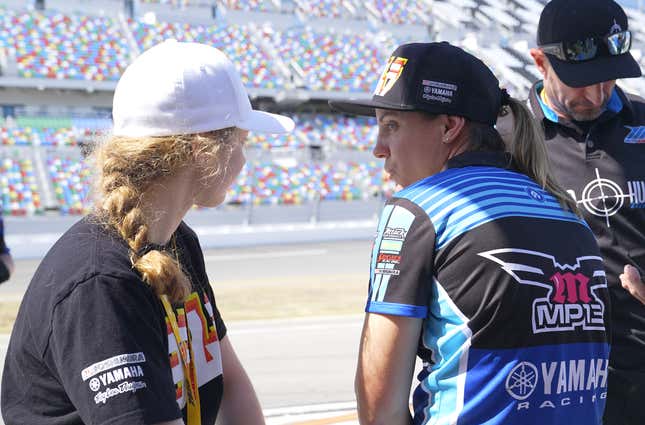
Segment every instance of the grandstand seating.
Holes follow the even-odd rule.
[[[138,0],[142,3],[153,3],[158,4],[169,5],[175,7],[186,7],[191,5],[190,1],[188,0]]]
[[[16,119],[16,125],[9,127],[0,127],[0,144],[5,145],[32,146],[38,145],[49,146],[76,146],[85,141],[91,139],[101,131],[110,127],[100,120],[83,120],[73,123],[71,119],[49,118],[30,118],[23,117]],[[96,127],[88,126],[100,121],[102,125],[95,124]],[[87,126],[78,124],[88,124]]]
[[[229,192],[228,201],[235,204],[299,204],[315,200],[341,200],[345,201],[365,199],[381,195],[385,192],[390,191],[392,185],[388,180],[384,180],[382,166],[373,161],[364,163],[350,162],[320,163],[314,162],[292,166],[286,166],[271,162],[247,164],[238,179]]]
[[[246,148],[267,152],[278,149],[301,150],[308,146],[321,146],[331,151],[365,152],[365,161],[304,162],[293,166],[285,166],[275,162],[262,160],[249,162],[231,191],[227,202],[237,204],[298,204],[315,200],[348,200],[363,199],[388,192],[386,179],[384,184],[382,166],[373,161],[368,161],[370,154],[366,152],[371,146],[375,137],[374,118],[351,118],[333,115],[300,114],[293,117],[297,124],[297,129],[293,134],[278,136],[268,136],[251,133]],[[22,117],[16,120],[17,124],[27,124],[31,127],[20,127],[0,128],[0,136],[3,145],[17,146],[27,152],[35,147],[41,146],[47,149],[46,166],[48,180],[46,184],[51,187],[55,204],[47,207],[55,207],[63,214],[79,214],[87,212],[89,205],[88,198],[90,179],[90,171],[76,150],[70,151],[69,146],[75,146],[84,137],[91,137],[95,129],[78,127],[79,122],[106,124],[102,119],[67,119]],[[11,210],[5,210],[5,214],[33,213],[42,211],[42,205],[32,207],[16,206],[15,201]],[[10,175],[16,175],[15,171],[23,162],[12,160],[10,166],[0,170],[0,178]],[[30,194],[18,195],[16,187],[25,188],[12,183],[11,188],[15,192],[10,199],[31,199]],[[24,176],[29,176],[32,187],[34,179],[33,172],[23,171]],[[48,122],[53,127],[41,127]],[[28,161],[24,167],[32,168]],[[0,158],[4,158],[4,153],[0,151]]]
[[[40,78],[82,80],[117,80],[123,70],[129,61],[129,50],[126,36],[112,18],[77,14],[64,14],[53,11],[14,11],[10,9],[3,9],[0,14],[0,46],[8,49],[10,55],[15,56],[19,76],[28,78],[33,77]]]
[[[40,196],[37,186],[33,170],[33,164],[31,159],[23,157],[16,152],[8,151],[4,149],[0,152],[1,156],[0,163],[0,201],[2,208],[2,214],[7,215],[15,215],[19,216],[23,215],[34,214],[42,212]]]
[[[283,61],[299,70],[304,81],[305,88],[312,90],[344,91],[353,92],[368,92],[372,90],[387,54],[383,45],[377,45],[373,38],[348,31],[339,31],[331,30],[323,32],[314,30],[310,27],[293,27],[286,31],[264,32],[264,38],[276,47],[279,56]],[[389,45],[387,51],[392,50]]]
[[[85,162],[84,162],[76,155],[64,155],[57,153],[52,153],[47,158],[47,170],[53,186],[54,194],[60,213],[65,215],[70,214],[82,214],[87,212],[90,204],[88,195],[90,187],[90,170]]]
[[[275,88],[284,86],[286,82],[286,76],[273,65],[273,59],[254,40],[256,30],[248,25],[205,26],[186,23],[159,23],[151,24],[140,21],[130,20],[129,25],[139,48],[143,51],[168,38],[173,38],[179,41],[199,42],[209,44],[220,49],[228,55],[237,65],[245,85],[252,87]]]
[[[280,10],[277,6],[273,1],[269,0],[223,0],[222,4],[229,9],[247,11],[272,12],[277,12]]]
[[[332,149],[336,147],[343,147],[363,151],[369,150],[376,138],[376,123],[375,119],[362,117],[350,118],[345,116],[335,115],[311,115],[307,116],[301,116],[298,121],[298,127],[302,132],[306,138],[308,145],[317,145]]]
[[[356,18],[358,14],[349,11],[356,11],[356,6],[352,0],[295,0],[297,4],[297,10],[304,15],[316,17],[352,19]]]
[[[386,57],[398,43],[428,39],[421,25],[482,58],[514,97],[524,97],[529,86],[539,77],[527,50],[534,44],[537,18],[546,0],[412,0],[404,2],[370,0],[217,0],[216,4],[231,12],[228,19],[225,12],[210,25],[193,22],[177,9],[212,6],[211,0],[140,0],[158,5],[147,9],[168,11],[160,17],[172,16],[174,21],[135,18],[123,20],[109,14],[14,9],[0,5],[0,65],[6,73],[4,61],[15,63],[15,76],[25,79],[40,78],[76,81],[80,88],[87,81],[115,81],[133,57],[166,38],[207,43],[223,50],[236,64],[247,87],[254,89],[253,96],[286,97],[285,105],[291,105],[289,96],[302,90],[313,98],[371,93]],[[290,135],[270,136],[251,133],[246,145],[253,153],[227,199],[231,204],[296,204],[318,200],[349,200],[391,195],[396,188],[371,154],[377,131],[374,118],[350,118],[342,115],[306,113],[293,116],[297,129]],[[53,207],[65,215],[87,212],[90,172],[76,147],[112,125],[105,116],[33,117],[30,111],[5,122],[0,116],[0,187],[3,214],[36,214]],[[635,43],[631,52],[644,66],[645,13],[627,8]],[[624,81],[624,86],[637,92],[645,90],[645,78]],[[360,26],[361,31],[351,31],[352,25]],[[33,87],[42,87],[39,80]]]
[[[430,1],[424,0],[411,0],[403,2],[399,2],[388,0],[368,0],[367,4],[374,7],[378,12],[380,18],[384,23],[399,24],[428,24],[431,20],[431,12]]]
[[[255,133],[251,133],[245,145],[251,148],[257,148],[266,150],[279,148],[300,149],[305,147],[305,143],[302,137],[298,136],[299,131],[295,131],[293,134],[279,135],[271,135]]]
[[[8,128],[4,127],[0,127],[0,141],[2,145],[6,145],[10,146],[17,145],[21,146],[32,145],[34,144],[34,139],[36,136],[34,130],[29,127],[25,128],[19,127],[14,127]]]

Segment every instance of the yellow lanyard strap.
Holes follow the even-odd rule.
[[[186,391],[186,395],[188,414],[188,420],[187,425],[201,425],[200,401],[195,366],[192,353],[192,346],[190,332],[188,331],[188,340],[183,345],[179,330],[177,320],[174,312],[165,294],[160,297],[166,313],[166,314],[176,340],[184,374],[184,380]]]

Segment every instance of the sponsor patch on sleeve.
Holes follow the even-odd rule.
[[[141,380],[144,376],[144,372],[141,365],[147,361],[143,352],[119,354],[118,355],[93,364],[82,370],[81,375],[84,382],[89,380],[88,384],[89,388],[94,393],[94,400],[96,404],[104,404],[111,398],[118,395],[130,392],[134,393],[139,390],[147,387],[147,383]]]

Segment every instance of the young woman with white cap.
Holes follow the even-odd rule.
[[[253,110],[241,81],[232,63],[217,49],[201,44],[166,41],[141,54],[126,70],[117,85],[113,103],[114,133],[93,153],[97,174],[95,210],[65,233],[44,258],[26,292],[12,334],[6,358],[2,386],[2,413],[6,424],[131,424],[213,425],[217,416],[226,424],[264,424],[264,420],[255,392],[231,345],[205,271],[204,260],[196,234],[181,220],[192,206],[213,207],[220,203],[245,162],[243,147],[248,131],[279,133],[293,130],[293,122],[288,118]]]

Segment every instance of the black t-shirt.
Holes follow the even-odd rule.
[[[10,252],[10,251],[5,242],[4,237],[4,224],[2,219],[0,216],[0,254],[5,254]]]
[[[148,424],[186,417],[184,379],[176,341],[168,323],[160,300],[131,267],[126,243],[90,216],[78,222],[59,239],[42,261],[26,292],[16,320],[7,352],[2,384],[2,413],[6,425],[65,424]],[[205,270],[203,257],[196,234],[182,222],[174,235],[179,259],[195,290],[182,306],[174,306],[182,337],[192,336],[193,358],[197,372],[203,424],[214,424],[221,400],[223,387],[222,366],[219,342],[226,334],[226,328],[217,309]]]

